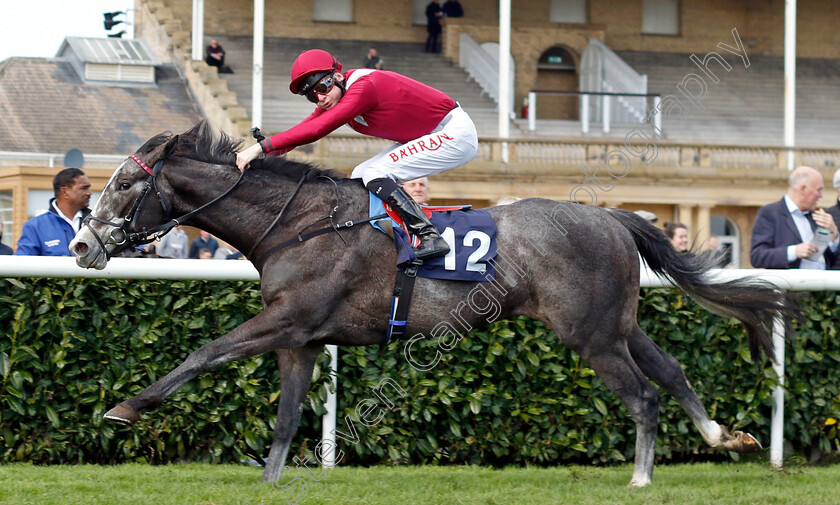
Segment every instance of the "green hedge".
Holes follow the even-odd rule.
[[[262,308],[256,283],[238,282],[0,279],[0,461],[115,463],[125,461],[236,461],[267,456],[280,386],[274,354],[267,354],[204,374],[173,395],[160,409],[143,413],[141,422],[130,427],[102,421],[102,413],[123,399],[135,394],[179,364],[192,350],[242,323]],[[539,322],[521,318],[467,334],[430,372],[418,372],[405,361],[401,341],[385,347],[341,348],[339,371],[339,430],[347,432],[344,421],[384,378],[391,377],[407,396],[388,395],[396,405],[371,429],[355,422],[361,441],[339,446],[347,454],[341,464],[413,463],[552,464],[563,462],[609,463],[633,459],[634,426],[625,409],[586,365]],[[768,442],[771,392],[777,381],[767,362],[752,363],[740,324],[707,313],[674,289],[646,289],[639,309],[642,328],[683,364],[688,376],[713,418],[736,429],[745,429]],[[832,450],[838,438],[832,419],[840,418],[838,369],[840,356],[835,323],[840,315],[840,295],[820,292],[803,300],[810,318],[796,324],[799,333],[787,350],[786,439],[801,453]],[[708,448],[671,396],[664,395],[657,450],[659,460],[678,461],[725,458]],[[328,378],[325,353],[320,359],[292,452],[310,454],[319,438]],[[431,362],[436,350],[425,340],[412,349],[417,361]]]

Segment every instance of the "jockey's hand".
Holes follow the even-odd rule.
[[[262,153],[262,149],[259,143],[257,143],[242,151],[236,154],[236,165],[239,170],[244,172],[244,169],[249,167],[251,161],[255,159]]]

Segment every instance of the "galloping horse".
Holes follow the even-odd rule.
[[[203,121],[182,135],[162,134],[151,139],[117,168],[86,223],[70,246],[80,267],[103,269],[110,257],[131,246],[147,242],[184,219],[247,252],[260,274],[264,311],[230,332],[192,352],[180,366],[136,396],[124,401],[105,414],[110,419],[134,423],[142,410],[157,407],[183,384],[214,367],[270,351],[277,352],[282,385],[276,427],[262,480],[279,480],[318,356],[325,344],[353,346],[383,343],[388,321],[396,260],[392,239],[368,225],[338,231],[331,223],[368,217],[369,194],[360,182],[276,156],[257,161],[242,175],[234,166],[234,154],[241,143],[214,131]],[[632,487],[651,483],[660,397],[648,378],[677,399],[709,446],[737,452],[759,451],[760,445],[750,434],[730,433],[710,417],[677,362],[642,332],[636,320],[639,291],[639,253],[656,274],[670,279],[703,306],[719,314],[737,318],[745,325],[752,353],[773,356],[768,330],[776,313],[793,313],[797,307],[788,295],[766,284],[744,278],[715,284],[706,275],[712,260],[677,254],[661,231],[632,212],[529,198],[508,206],[488,208],[497,225],[498,267],[491,292],[502,318],[523,315],[544,321],[564,343],[579,354],[629,410],[637,429]],[[479,283],[417,278],[410,324],[412,332],[428,335],[450,308],[467,299]],[[487,324],[486,311],[462,310],[458,317],[474,328]],[[297,244],[302,231],[317,226],[327,232]]]

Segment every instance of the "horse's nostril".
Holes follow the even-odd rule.
[[[88,247],[84,242],[80,242],[76,244],[74,249],[76,253],[82,256],[83,256],[87,253],[89,248]]]

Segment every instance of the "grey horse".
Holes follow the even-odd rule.
[[[270,351],[276,351],[282,384],[276,426],[262,480],[277,481],[281,476],[317,358],[325,344],[348,346],[381,344],[386,331],[397,257],[391,239],[367,225],[339,231],[329,225],[368,216],[368,194],[360,182],[277,156],[255,161],[242,176],[232,163],[240,143],[200,123],[180,136],[166,133],[152,138],[117,168],[82,230],[70,245],[79,267],[103,269],[111,256],[132,245],[150,240],[182,218],[247,252],[260,274],[264,311],[228,333],[194,351],[169,374],[106,413],[107,418],[131,423],[139,419],[139,411],[156,407],[186,382],[215,367]],[[639,253],[657,275],[666,276],[708,310],[738,319],[745,325],[751,351],[774,357],[768,331],[776,314],[798,311],[790,296],[764,283],[746,279],[715,283],[706,277],[712,261],[675,252],[661,231],[631,212],[529,198],[507,206],[487,209],[498,225],[496,275],[492,282],[454,282],[417,278],[409,323],[413,337],[406,342],[405,355],[411,360],[410,343],[427,334],[440,339],[440,347],[453,340],[453,328],[480,327],[495,319],[523,315],[546,322],[566,345],[578,353],[628,409],[637,426],[633,487],[651,483],[660,396],[648,378],[677,399],[709,445],[726,451],[749,452],[761,449],[751,434],[729,431],[710,418],[676,360],[652,341],[636,324],[640,271]],[[330,230],[309,240],[297,243],[302,232],[321,226]]]

